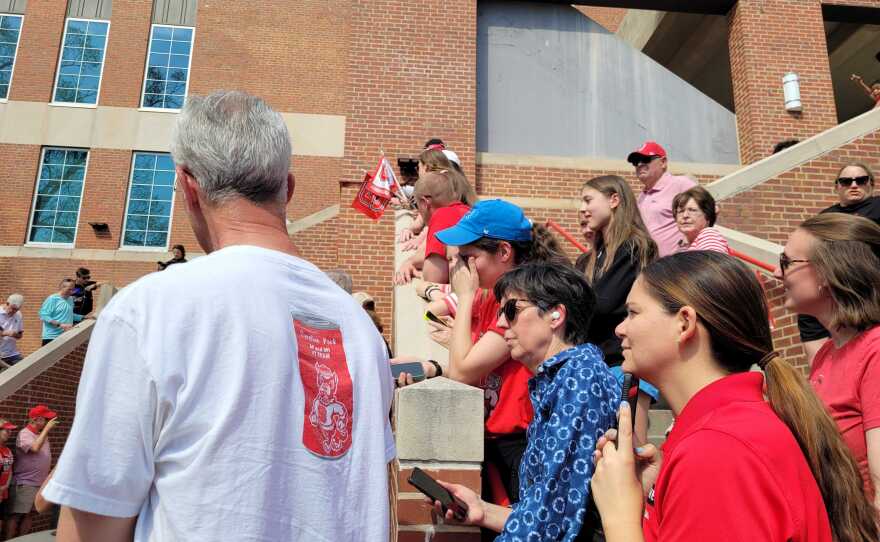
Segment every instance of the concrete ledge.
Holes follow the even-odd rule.
[[[530,167],[608,171],[632,171],[634,167],[623,159],[613,159],[589,157],[575,157],[540,155],[527,155],[479,152],[476,156],[476,165],[497,166]],[[741,168],[740,164],[714,164],[679,162],[671,160],[669,170],[679,174],[686,174],[718,176],[727,175]]]
[[[328,220],[335,218],[340,213],[340,205],[336,204],[323,209],[317,212],[297,220],[293,221],[288,220],[287,227],[288,234],[292,235],[299,232],[315,226]]]
[[[82,321],[72,329],[50,343],[40,348],[0,374],[0,400],[6,399],[83,344],[88,341],[92,333],[95,321],[90,319]]]
[[[172,253],[167,251],[127,250],[87,249],[8,245],[0,247],[0,257],[40,258],[53,259],[91,260],[137,262],[155,262],[159,260],[166,260],[172,258]],[[194,252],[187,252],[187,259],[194,259],[205,254]]]
[[[401,461],[408,460],[466,462],[481,462],[483,458],[484,394],[482,390],[442,377],[429,379],[396,391],[394,408],[398,456]]]

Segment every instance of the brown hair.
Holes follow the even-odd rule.
[[[696,251],[675,254],[655,261],[642,272],[640,278],[653,297],[672,315],[685,306],[691,306],[708,333],[714,360],[729,373],[747,372],[754,363],[765,370],[766,395],[773,410],[788,427],[797,441],[809,465],[822,495],[835,542],[879,540],[876,510],[864,495],[862,480],[856,463],[833,421],[803,376],[788,363],[777,358],[767,317],[767,306],[763,291],[753,272],[735,258],[717,252]]]
[[[614,194],[618,194],[619,204],[612,212],[610,222],[606,228],[607,236],[603,236],[601,232],[596,232],[596,240],[601,242],[606,253],[602,269],[596,270],[597,250],[591,250],[586,261],[586,279],[591,283],[609,269],[614,260],[616,253],[624,243],[630,242],[633,255],[639,262],[641,269],[657,258],[658,249],[643,222],[632,190],[623,178],[613,175],[607,175],[593,178],[585,182],[581,189],[592,188],[609,198]]]
[[[532,239],[528,241],[509,241],[486,237],[482,237],[469,245],[492,254],[497,253],[502,242],[510,244],[514,253],[514,264],[518,265],[527,262],[546,262],[558,264],[571,265],[571,261],[565,254],[555,236],[545,226],[538,224],[532,224]]]
[[[847,327],[861,331],[880,323],[880,239],[880,227],[870,220],[862,217],[840,213],[823,213],[805,221],[798,227],[816,239],[809,259],[817,273],[826,282],[833,301],[830,325],[836,328]]]
[[[840,168],[836,177],[835,178],[835,182],[836,184],[836,179],[840,178],[841,175],[846,168],[851,167],[859,167],[865,171],[870,180],[870,184],[874,186],[874,175],[872,171],[868,166],[863,163],[859,162],[853,162],[847,164]]]
[[[689,201],[693,199],[702,213],[704,214],[710,227],[714,225],[717,219],[716,208],[716,203],[710,192],[701,186],[695,186],[690,189],[680,193],[675,196],[672,203],[672,208],[673,216],[677,217],[679,212],[683,211]]]
[[[435,206],[440,207],[452,204],[460,199],[460,195],[456,187],[451,178],[452,173],[443,169],[442,171],[430,171],[419,178],[415,185],[413,194],[415,198],[426,197],[430,197]]]
[[[425,167],[428,172],[433,172],[446,175],[452,184],[457,195],[458,200],[467,205],[472,206],[476,203],[478,199],[474,188],[468,181],[461,168],[456,164],[448,159],[444,153],[439,150],[427,149],[420,153],[419,160]]]

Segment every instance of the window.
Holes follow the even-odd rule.
[[[47,243],[72,245],[75,239],[88,156],[88,151],[80,149],[44,148],[39,173],[28,240],[32,243]]]
[[[124,247],[166,248],[173,204],[175,172],[171,156],[165,153],[134,152],[130,188],[122,243]]]
[[[147,108],[176,110],[182,108],[187,93],[194,28],[159,25],[153,25],[151,34],[141,106]]]
[[[53,103],[63,103],[93,105],[97,104],[109,28],[110,22],[67,18],[54,94]]]
[[[0,14],[0,99],[7,99],[11,83],[18,45],[20,37],[20,33],[23,16],[15,15]]]

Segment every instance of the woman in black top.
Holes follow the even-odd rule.
[[[158,266],[158,270],[161,271],[165,269],[169,266],[175,264],[183,263],[187,262],[185,249],[183,245],[177,244],[172,247],[172,252],[173,258],[166,262],[157,262]]]
[[[606,362],[618,378],[622,379],[621,365],[623,358],[620,340],[614,333],[615,327],[626,317],[626,298],[639,272],[657,258],[658,250],[641,218],[634,193],[625,180],[618,176],[599,176],[584,183],[581,192],[580,222],[583,234],[593,247],[589,252],[581,256],[576,263],[577,268],[584,272],[596,295],[597,302],[588,333],[589,341],[601,348]],[[647,411],[651,400],[657,400],[659,396],[657,389],[646,382],[640,382],[640,394],[635,433],[644,440],[647,433]]]

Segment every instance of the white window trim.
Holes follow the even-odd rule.
[[[24,246],[33,247],[50,247],[75,248],[79,225],[82,217],[81,212],[82,204],[85,198],[85,190],[89,164],[91,156],[91,149],[74,147],[44,146],[41,151],[40,160],[34,187],[34,192],[29,221]],[[34,218],[36,200],[38,196],[38,190],[41,172],[44,162],[45,154],[47,150],[78,151],[82,151],[86,152],[86,159],[83,176],[82,187],[79,206],[77,212],[77,220],[74,229],[74,237],[73,242],[69,243],[41,242],[33,242],[29,240]]]
[[[166,154],[170,156],[170,153],[153,151],[138,151],[132,151],[129,179],[129,184],[123,212],[123,224],[119,244],[119,250],[128,251],[165,253],[169,251],[168,247],[170,243],[173,224],[174,208],[174,203],[176,199],[176,172],[174,181],[171,186],[172,188],[171,209],[170,209],[168,230],[164,247],[130,246],[124,244],[127,225],[128,210],[128,205],[131,199],[131,192],[133,184],[133,175],[136,156],[138,153],[158,155],[162,154]]]
[[[12,16],[21,18],[21,25],[19,29],[18,39],[16,45],[15,56],[13,57],[13,61],[10,73],[10,80],[8,85],[7,98],[0,98],[0,103],[7,103],[9,99],[8,97],[11,93],[18,53],[19,54],[21,37],[24,29],[24,15],[7,13],[0,13],[0,16]]]
[[[192,26],[173,25],[161,24],[151,24],[148,42],[149,42],[145,63],[142,85],[142,91],[140,97],[138,111],[179,113],[182,109],[167,108],[144,107],[143,105],[150,56],[152,52],[152,45],[153,31],[155,27],[180,28],[192,30],[192,35],[191,48],[188,61],[187,72],[187,80],[185,85],[184,104],[187,98],[191,79],[191,65],[194,54],[196,34],[196,28]]]
[[[106,63],[106,59],[109,48],[109,37],[111,28],[111,21],[99,19],[87,19],[70,17],[65,19],[64,27],[64,31],[59,52],[55,80],[52,89],[52,95],[49,105],[63,107],[96,108],[100,102],[100,93],[103,81],[103,73]],[[107,33],[101,65],[101,69],[99,77],[98,87],[96,91],[96,99],[94,104],[85,104],[69,102],[56,102],[55,98],[61,66],[68,28],[69,21],[74,21],[97,22],[107,23]]]

